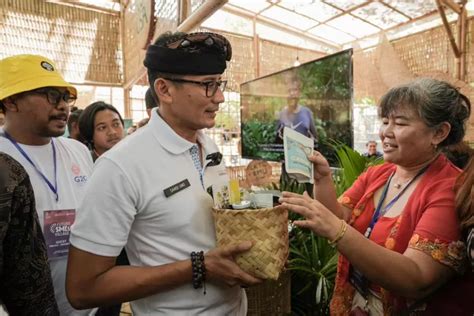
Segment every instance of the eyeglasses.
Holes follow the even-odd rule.
[[[201,85],[206,87],[206,97],[213,97],[217,91],[218,87],[222,92],[226,90],[225,89],[227,84],[227,80],[223,80],[201,81],[196,81],[184,79],[172,78],[162,78],[168,80],[175,82],[188,83],[189,83]]]
[[[74,105],[77,98],[75,96],[71,95],[69,91],[62,92],[56,89],[52,88],[40,88],[42,89],[31,90],[33,91],[28,91],[28,93],[32,93],[45,95],[46,96],[49,103],[55,106],[59,105],[60,101],[62,100],[66,102],[69,107],[73,106]]]
[[[215,33],[205,32],[197,32],[188,34],[184,37],[181,36],[170,38],[168,42],[164,45],[169,48],[175,49],[179,47],[186,49],[190,51],[198,52],[202,49],[210,49],[216,51],[220,53],[224,56],[227,61],[230,61],[232,56],[232,49],[230,44],[228,40],[224,37],[220,35]]]

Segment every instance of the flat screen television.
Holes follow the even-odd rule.
[[[315,60],[241,84],[241,128],[242,138],[241,142],[243,158],[284,162],[282,133],[284,125],[314,139],[314,148],[322,153],[328,160],[333,167],[337,167],[337,160],[330,144],[334,140],[353,147],[353,134],[351,121],[352,109],[353,82],[352,76],[352,49],[344,51]]]

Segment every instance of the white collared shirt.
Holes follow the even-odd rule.
[[[36,208],[41,226],[44,234],[44,211],[65,210],[76,210],[77,216],[77,209],[84,193],[88,178],[92,171],[93,162],[88,149],[78,141],[62,137],[54,138],[57,161],[57,187],[59,198],[57,202],[53,193],[44,180],[30,163],[6,137],[0,137],[0,151],[7,153],[20,163],[24,167],[28,174],[34,191]],[[95,311],[89,310],[75,310],[69,303],[66,296],[65,283],[67,263],[67,252],[63,257],[49,261],[56,298],[61,315],[73,316],[80,315],[89,315]],[[19,144],[40,171],[54,184],[54,167],[52,145],[50,144],[37,146]]]
[[[208,168],[205,161],[203,176],[204,188],[201,183],[199,173],[193,163],[189,150],[194,144],[177,135],[154,110],[149,124],[126,138],[98,159],[88,186],[85,198],[79,210],[77,218],[72,230],[71,243],[78,248],[102,256],[117,256],[125,245],[131,265],[140,266],[157,266],[190,258],[190,252],[202,250],[206,252],[216,246],[214,224],[211,212],[213,201],[206,189],[221,177],[227,177],[223,163]],[[188,284],[132,302],[133,313],[139,315],[246,315],[246,300],[244,292],[238,287],[229,288],[225,285],[207,284],[207,294],[203,295],[202,290],[194,290],[190,279]],[[198,140],[202,147],[203,157],[218,151],[217,147],[209,137],[199,131]],[[180,190],[172,190],[173,194],[166,197],[164,191],[188,180],[190,186],[180,186]]]

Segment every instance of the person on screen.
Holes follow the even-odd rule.
[[[280,111],[277,132],[277,143],[282,143],[283,139],[283,131],[284,127],[288,127],[306,136],[316,140],[316,130],[312,111],[308,108],[299,104],[298,103],[301,92],[301,86],[300,81],[296,80],[290,84],[288,91],[287,105]]]
[[[377,150],[377,142],[373,140],[371,140],[366,143],[366,147],[367,151],[363,154],[364,157],[371,158],[378,158],[383,156],[383,154],[378,151]]]

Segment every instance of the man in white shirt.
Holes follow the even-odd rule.
[[[161,105],[153,111],[149,124],[125,139],[98,159],[77,218],[72,230],[67,282],[68,296],[73,305],[82,308],[130,300],[134,315],[246,315],[247,305],[245,293],[241,287],[261,282],[239,268],[233,257],[251,248],[251,242],[246,242],[225,248],[216,248],[214,225],[211,210],[213,203],[209,190],[213,185],[227,178],[225,167],[219,158],[217,145],[201,131],[214,126],[219,104],[224,101],[223,91],[226,83],[221,77],[231,56],[231,47],[227,39],[215,33],[164,33],[148,50],[144,63],[148,70],[149,82]],[[115,259],[125,245],[131,266],[115,267]]]
[[[5,124],[0,132],[0,151],[7,153],[23,165],[29,175],[34,191],[36,206],[42,231],[45,238],[55,294],[61,315],[88,315],[93,312],[88,310],[81,311],[73,309],[67,300],[65,290],[65,283],[70,227],[75,219],[77,207],[83,195],[84,187],[92,170],[92,161],[86,146],[74,140],[60,137],[65,131],[70,106],[74,103],[77,95],[76,89],[62,78],[52,61],[42,56],[34,55],[17,55],[0,60],[0,106],[5,114]]]

